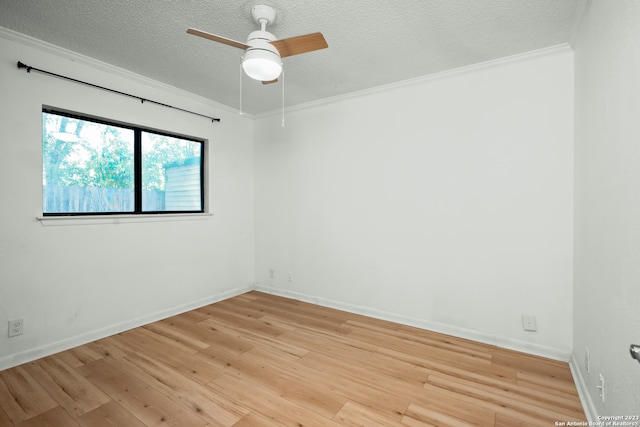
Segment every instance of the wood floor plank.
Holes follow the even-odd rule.
[[[433,347],[417,341],[412,341],[404,339],[399,339],[395,337],[388,337],[385,343],[380,342],[383,338],[371,331],[365,334],[362,330],[349,335],[354,339],[366,340],[366,342],[374,343],[379,342],[379,352],[383,352],[389,350],[415,356],[423,360],[428,355],[428,360],[438,360],[444,363],[452,363],[466,369],[482,369],[491,365],[491,357],[485,354],[465,352],[460,351],[456,352],[454,348],[446,348]]]
[[[128,411],[114,401],[111,401],[91,411],[84,414],[77,418],[77,422],[83,427],[94,427],[98,426],[103,427],[121,427],[125,426],[130,427],[145,427],[145,424],[136,418]]]
[[[423,420],[418,420],[414,418],[406,417],[404,417],[402,422],[403,426],[416,427],[439,427],[438,425],[427,422]]]
[[[116,334],[116,335],[92,342],[85,345],[89,348],[102,356],[102,358],[120,358],[124,355],[114,343],[118,341],[123,334]]]
[[[209,346],[211,339],[207,331],[202,331],[202,334],[194,333],[197,331],[196,324],[188,323],[188,327],[175,325],[180,321],[174,318],[169,321],[159,321],[142,327],[158,335],[177,342],[196,351],[198,351]]]
[[[256,357],[249,353],[245,353],[235,362],[228,372],[240,378],[244,378],[256,383],[290,401],[301,405],[310,410],[330,419],[346,402],[345,398],[334,393],[326,387],[303,380],[289,373],[290,365],[278,365],[270,363],[264,359]]]
[[[254,302],[245,303],[242,299],[236,300],[226,300],[220,301],[208,307],[214,312],[209,311],[209,316],[221,310],[228,313],[232,313],[241,317],[245,317],[259,319],[265,315],[265,306],[256,305]]]
[[[211,319],[206,320],[198,323],[197,327],[201,329],[207,329],[211,338],[210,344],[234,354],[241,354],[255,347],[255,341],[249,339],[234,331],[232,327],[224,325],[222,325]]]
[[[171,336],[167,336],[157,331],[145,327],[141,327],[126,332],[122,334],[123,337],[136,342],[150,352],[160,351],[165,352],[170,351],[179,354],[194,354],[207,346],[192,346],[191,343],[194,340],[184,340]]]
[[[109,397],[81,375],[63,362],[58,356],[54,355],[24,365],[25,370],[69,413],[78,416],[94,409],[110,401]]]
[[[217,320],[228,325],[232,325],[234,328],[245,331],[251,331],[259,333],[259,334],[274,337],[281,335],[285,330],[279,328],[259,318],[248,316],[244,316],[240,314],[213,306],[208,312],[211,316],[212,319]]]
[[[478,399],[471,396],[461,394],[448,390],[433,386],[425,383],[423,401],[415,403],[417,406],[438,412],[474,425],[485,426],[492,426],[495,420],[495,408],[488,407],[482,399]],[[414,408],[414,412],[422,422],[425,419],[419,411]]]
[[[186,353],[178,351],[171,347],[159,352],[156,344],[149,345],[133,339],[129,336],[122,336],[118,341],[114,343],[124,355],[120,358],[128,360],[147,354],[154,354],[153,359],[163,362],[168,366],[184,375],[203,384],[207,383],[218,376],[222,375],[223,371],[217,367],[210,363],[197,357],[190,352]]]
[[[458,358],[455,354],[450,354],[448,358],[442,358],[441,355],[434,355],[425,348],[422,355],[409,354],[398,350],[381,347],[376,352],[376,354],[392,360],[395,359],[411,364],[429,371],[451,373],[468,376],[473,376],[477,378],[483,377],[488,380],[492,378],[497,381],[502,381],[510,383],[515,383],[515,372],[509,370],[499,366],[497,367],[482,362],[481,364],[473,363],[469,364],[467,360]]]
[[[304,316],[309,316],[318,319],[333,319],[334,321],[342,323],[352,319],[365,318],[363,316],[302,301],[299,301],[265,293],[257,292],[252,293],[257,296],[255,302],[265,308],[265,312],[276,314],[280,316],[285,316],[288,314],[296,314]]]
[[[560,408],[546,401],[544,405],[537,404],[533,404],[531,399],[527,399],[509,390],[505,390],[481,385],[462,379],[447,375],[438,373],[430,376],[428,380],[428,384],[454,391],[464,395],[468,395],[487,402],[488,407],[494,406],[496,410],[500,407],[512,407],[524,413],[550,422],[564,417],[574,421],[580,421],[583,415],[571,409]]]
[[[81,346],[56,354],[60,359],[70,367],[75,368],[82,366],[87,363],[97,360],[103,357],[102,355],[87,346]]]
[[[404,427],[402,423],[394,419],[388,418],[369,407],[352,402],[347,402],[332,419],[341,425],[357,427]]]
[[[236,422],[248,413],[248,409],[238,408],[223,395],[211,393],[206,387],[184,375],[172,367],[160,361],[141,353],[131,353],[124,358],[122,365],[126,367],[129,374],[136,377],[151,387],[200,417],[215,426],[229,426]]]
[[[58,403],[45,391],[42,386],[29,375],[23,367],[18,367],[0,372],[0,404],[12,422],[16,424],[48,411],[58,406]]]
[[[400,420],[410,402],[407,398],[396,395],[370,383],[367,378],[360,378],[348,369],[337,365],[331,366],[326,366],[314,360],[302,358],[300,361],[290,366],[291,371],[297,376],[304,378],[309,382],[320,385],[349,400],[370,408],[380,413],[385,417],[392,419]]]
[[[420,359],[415,362],[427,366],[423,367],[424,371],[430,374],[437,373],[443,373],[473,382],[478,384],[502,389],[516,387],[515,373],[509,371],[500,367],[486,366],[482,368],[477,368],[473,370],[465,369],[459,367],[453,362],[446,363],[435,360],[428,360]],[[380,357],[388,358],[390,354],[395,354],[387,351],[386,354]],[[529,391],[532,393],[536,393],[535,391],[522,388],[522,392]],[[427,382],[426,378],[423,382]]]
[[[410,401],[418,394],[422,393],[424,382],[419,379],[408,378],[400,379],[378,372],[366,366],[364,362],[360,363],[354,363],[350,360],[345,360],[318,353],[310,353],[300,359],[300,363],[314,367],[319,370],[325,369],[342,374],[350,378],[367,381],[366,382],[372,387]]]
[[[287,364],[299,360],[301,356],[276,348],[271,347],[267,346],[257,346],[241,354],[245,356],[251,356],[263,360],[268,363],[275,364]]]
[[[491,363],[497,366],[502,366],[517,370],[519,372],[524,372],[533,373],[561,380],[572,381],[571,371],[567,369],[566,363],[551,360],[516,352],[507,352],[498,349],[492,352]]]
[[[58,407],[52,409],[42,413],[19,424],[18,427],[59,427],[63,426],[67,427],[79,427],[79,425],[74,418],[67,413],[64,409],[58,406]]]
[[[281,427],[281,424],[274,421],[266,418],[258,414],[251,412],[245,416],[240,420],[233,425],[233,427]]]
[[[403,325],[398,325],[398,330],[408,334],[409,337],[414,340],[426,340],[430,342],[440,343],[438,345],[446,348],[453,346],[460,349],[461,352],[468,350],[473,350],[485,353],[493,354],[501,350],[498,346],[478,342],[467,339],[452,336],[408,325]],[[506,350],[508,355],[512,350]]]
[[[1,405],[0,408],[0,427],[9,427],[13,426],[13,424],[9,417]]]
[[[204,361],[221,370],[225,370],[236,362],[239,355],[229,352],[225,349],[213,345],[193,356]]]
[[[504,408],[496,413],[496,419],[494,427],[529,427],[554,426],[556,421],[547,420],[508,408]]]
[[[232,353],[240,354],[258,345],[271,347],[277,350],[281,350],[297,356],[301,356],[307,353],[307,349],[284,342],[281,338],[281,336],[273,337],[270,335],[264,335],[257,331],[238,330],[233,327],[233,324],[223,323],[218,319],[210,319],[202,322],[200,324],[215,328],[219,331],[229,336],[240,338],[244,343]],[[215,342],[213,345],[217,346],[221,345],[224,346],[224,343]]]
[[[466,421],[465,420],[449,414],[439,411],[435,409],[427,408],[415,404],[411,404],[402,419],[402,424],[409,426],[416,426],[433,425],[445,427],[464,427],[477,426],[478,424]],[[488,423],[492,423],[493,419],[487,423],[483,425],[491,425]]]
[[[0,426],[191,426],[195,427],[354,426],[534,426],[553,425],[554,421],[586,421],[568,364],[412,327],[269,294],[254,291],[96,341],[28,364],[0,372]]]
[[[135,376],[130,374],[129,370],[114,367],[108,359],[102,359],[88,364],[85,368],[92,373],[87,377],[113,399],[147,426],[158,426],[163,425],[175,427],[186,425],[197,427],[204,427],[208,423],[191,411],[176,403]]]
[[[304,407],[292,402],[265,388],[255,383],[247,381],[232,375],[226,374],[211,382],[208,386],[217,392],[228,396],[244,408],[250,408],[264,417],[282,425],[313,427],[336,426],[334,422]],[[251,392],[247,393],[248,388]]]
[[[352,330],[346,323],[342,316],[336,317],[329,317],[326,312],[323,312],[316,309],[310,309],[308,305],[301,310],[291,310],[291,307],[286,306],[279,308],[270,305],[265,311],[263,318],[274,319],[280,319],[290,328],[296,328],[301,327],[338,334],[345,335]],[[327,308],[322,308],[323,311]]]
[[[427,368],[410,363],[404,360],[401,360],[384,355],[377,352],[374,352],[370,357],[361,361],[361,365],[376,372],[390,376],[390,377],[402,380],[425,382],[432,370]]]
[[[399,328],[395,330],[391,330],[380,328],[373,328],[364,322],[349,321],[348,324],[352,326],[353,330],[349,335],[373,342],[383,346],[397,349],[404,344],[411,345],[411,348],[427,348],[447,354],[447,352],[454,353],[458,356],[462,355],[469,356],[470,360],[481,360],[481,363],[488,363],[492,356],[487,351],[487,346],[462,340],[453,340],[446,335],[434,333],[427,334],[421,333],[416,333],[415,328],[407,330],[406,328]]]
[[[517,383],[526,387],[569,398],[574,399],[578,396],[578,393],[573,379],[563,378],[555,378],[545,374],[525,372],[517,372],[516,375]]]
[[[302,402],[310,410],[329,418],[345,403],[345,399],[326,388],[291,374],[291,364],[299,358],[286,362],[282,359],[265,358],[255,354],[251,350],[240,355],[231,354],[212,346],[206,352],[210,357],[215,359],[218,366],[229,374],[248,382],[258,384],[273,393],[294,402]],[[267,347],[265,351],[275,351]]]
[[[348,342],[343,341],[342,337],[333,337],[306,331],[297,330],[299,331],[287,332],[279,336],[279,341],[301,348],[314,352],[329,354],[340,354],[341,357],[345,357],[358,359],[370,356],[378,347],[365,343],[352,341]]]

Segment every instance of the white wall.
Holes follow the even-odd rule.
[[[289,111],[284,129],[278,116],[262,117],[255,121],[256,281],[261,289],[567,360],[572,349],[573,109],[573,55],[568,46],[472,68]],[[538,332],[523,332],[521,316],[524,312],[537,315]],[[288,281],[288,271],[293,272],[293,282]]]
[[[0,285],[0,370],[52,352],[106,335],[251,288],[253,284],[253,182],[252,123],[237,114],[212,103],[66,52],[43,46],[4,30],[0,35]],[[71,221],[62,226],[45,226],[35,218],[42,213],[42,124],[41,111],[43,104],[105,118],[208,139],[208,194],[212,216],[186,221],[144,221],[97,224],[92,221]],[[15,66],[19,60],[32,66],[221,118],[221,124],[212,124],[210,120],[72,83],[34,72],[29,74]],[[24,317],[24,335],[7,339],[7,319]]]
[[[588,393],[587,409],[595,419],[595,415],[640,415],[640,365],[629,356],[630,343],[640,344],[640,51],[640,3],[636,1],[589,1],[575,44],[575,211],[575,243],[574,364],[579,367],[579,381]],[[601,401],[598,388],[599,374],[605,378],[605,403]],[[589,349],[591,361],[591,373],[584,368],[585,347]]]

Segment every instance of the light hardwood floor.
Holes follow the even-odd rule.
[[[557,422],[586,420],[567,364],[392,323],[257,292],[252,292],[0,372],[0,426],[215,426],[256,427],[281,426],[552,426]]]

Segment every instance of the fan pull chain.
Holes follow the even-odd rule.
[[[243,70],[242,67],[242,61],[240,62],[239,71],[239,98],[240,96],[239,103],[239,113],[240,115],[244,115],[242,103],[243,94],[242,93]]]
[[[281,126],[285,128],[285,74],[284,69],[283,67],[282,76],[282,119]]]

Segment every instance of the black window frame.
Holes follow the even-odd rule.
[[[46,113],[59,115],[74,119],[92,122],[104,125],[129,129],[134,131],[134,211],[84,212],[45,212],[43,203],[43,217],[85,216],[111,216],[115,215],[126,216],[181,214],[200,214],[205,213],[205,172],[206,140],[199,138],[123,122],[93,116],[50,107],[42,106],[42,114]],[[200,210],[178,210],[146,211],[142,210],[142,136],[143,132],[185,140],[201,144],[200,157],[200,169],[199,173],[200,183]]]

